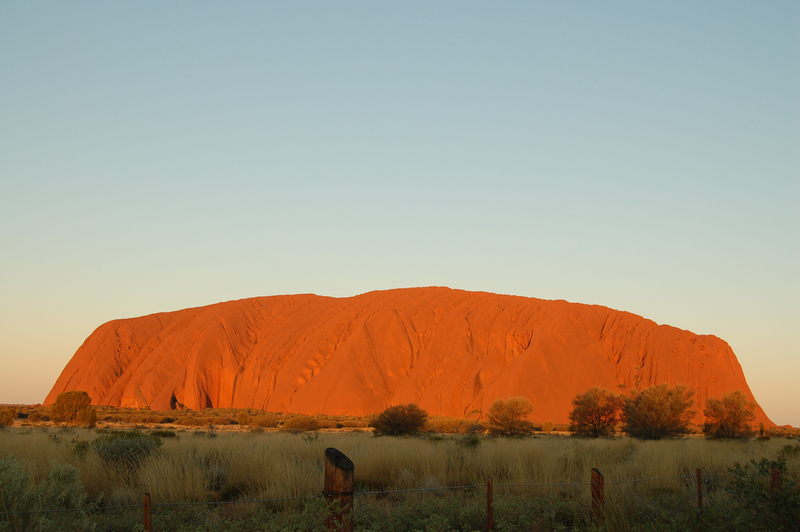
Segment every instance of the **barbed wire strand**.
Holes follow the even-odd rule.
[[[396,493],[417,492],[439,491],[448,490],[469,489],[486,487],[486,484],[478,484],[476,485],[454,486],[449,487],[427,488],[408,489],[400,490],[392,490],[368,492],[353,492],[353,496],[368,495],[375,495]]]
[[[323,495],[309,495],[303,496],[268,499],[240,500],[228,501],[184,502],[151,503],[151,507],[182,506],[222,505],[231,504],[249,504],[275,502],[282,502],[295,500],[312,499],[323,497]]]
[[[591,485],[591,482],[581,482],[577,483],[537,483],[527,484],[505,483],[496,483],[492,485],[495,487],[533,487],[556,486],[584,486]]]
[[[640,482],[659,481],[663,480],[686,479],[691,479],[695,478],[694,476],[687,475],[683,476],[667,477],[644,479],[633,479],[611,480],[606,480],[604,484],[611,484],[634,483]]]
[[[240,504],[253,504],[322,498],[325,494],[292,497],[228,501],[182,502],[152,503],[150,507],[190,506]],[[54,513],[85,512],[90,512],[137,508],[143,508],[144,504],[114,506],[61,509],[16,511],[2,511],[0,515],[18,515]],[[397,493],[422,492],[482,488],[487,484],[476,484],[474,485],[455,486],[432,488],[422,488],[398,490],[391,490],[364,492],[353,492],[353,496],[379,495]],[[579,482],[577,483],[497,483],[492,485],[496,487],[535,487],[558,486],[584,486],[591,485],[591,482]],[[645,479],[637,479],[607,480],[605,484],[618,484],[694,478],[691,474],[682,476]],[[710,477],[735,476],[731,473],[702,473],[703,478]],[[784,475],[800,475],[800,471],[783,472]]]
[[[144,504],[137,504],[135,505],[123,505],[119,506],[97,507],[88,506],[81,508],[59,509],[38,510],[16,511],[6,511],[0,512],[0,515],[13,515],[53,513],[85,512],[90,512],[104,510],[111,510],[135,508],[142,508]]]

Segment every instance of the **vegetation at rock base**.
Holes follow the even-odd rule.
[[[624,400],[620,395],[598,387],[593,387],[582,394],[577,395],[573,400],[573,408],[569,415],[570,422],[570,429],[576,436],[591,437],[595,438],[614,434]]]
[[[635,391],[629,396],[625,398],[623,408],[623,431],[630,436],[646,440],[655,440],[688,434],[695,412],[690,409],[694,403],[693,397],[696,392],[684,385],[677,385],[671,388],[667,383],[651,386],[642,390]]]
[[[319,429],[320,425],[318,421],[314,416],[304,415],[295,415],[284,421],[281,430],[285,432],[297,432],[314,431]]]
[[[525,397],[518,396],[505,400],[499,399],[493,402],[489,409],[488,416],[488,430],[490,434],[506,436],[521,436],[531,434],[534,429],[533,424],[525,418],[533,412],[534,408],[529,399]]]
[[[720,399],[708,398],[703,412],[706,419],[703,428],[703,433],[709,438],[724,438],[731,439],[752,437],[755,433],[751,423],[755,420],[755,404],[749,401],[743,393],[738,390],[725,395]]]
[[[417,405],[413,403],[397,405],[387,408],[375,417],[370,424],[378,435],[398,436],[411,435],[419,433],[425,425],[428,418],[428,413]]]
[[[7,408],[0,411],[0,428],[6,426],[12,425],[17,416],[17,412],[15,408]]]

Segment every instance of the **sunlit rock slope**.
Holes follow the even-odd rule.
[[[698,402],[738,389],[753,399],[739,363],[728,344],[717,337],[698,335],[605,307],[434,287],[372,292],[346,299],[306,295],[261,297],[108,322],[91,334],[67,365],[44,402],[52,403],[61,391],[86,390],[95,404],[145,407],[161,410],[173,408],[245,407],[284,412],[362,415],[379,411],[389,405],[415,402],[432,414],[462,417],[476,410],[484,414],[494,399],[525,395],[535,404],[534,420],[566,423],[573,396],[595,385],[622,392],[664,382],[686,384],[696,389]],[[756,420],[773,425],[759,406]]]

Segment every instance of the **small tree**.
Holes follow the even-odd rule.
[[[634,393],[625,399],[623,410],[623,430],[629,435],[636,438],[655,440],[684,434],[689,432],[689,426],[695,412],[689,409],[694,403],[693,397],[696,392],[682,384],[671,388],[665,383],[660,385],[652,386]]]
[[[375,429],[375,433],[379,435],[385,435],[398,436],[416,434],[420,432],[424,425],[428,417],[428,413],[415,404],[411,403],[389,407],[381,412],[369,425]]]
[[[722,399],[708,398],[703,412],[706,418],[703,428],[703,432],[707,438],[727,438],[731,439],[752,437],[755,433],[750,423],[755,420],[755,404],[749,401],[743,393],[737,390],[722,397]]]
[[[54,421],[77,424],[79,412],[90,406],[91,400],[87,392],[83,391],[71,391],[60,393],[57,397],[55,402],[51,410],[51,416]]]
[[[570,425],[570,430],[579,436],[596,438],[613,434],[615,429],[624,400],[620,395],[598,387],[593,387],[582,394],[577,395],[573,400],[573,410],[569,413]]]
[[[533,430],[533,424],[524,418],[533,412],[534,408],[529,399],[521,396],[517,396],[506,400],[499,399],[493,402],[489,409],[488,416],[488,429],[490,434],[508,436],[520,436],[530,434]]]

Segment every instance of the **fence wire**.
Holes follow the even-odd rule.
[[[532,483],[528,484],[508,483],[493,483],[493,487],[534,487],[557,486],[584,486],[591,485],[591,482],[579,482],[577,483]]]
[[[227,501],[183,502],[151,503],[151,507],[187,506],[207,506],[214,505],[249,504],[262,503],[281,502],[297,500],[309,500],[323,497],[323,494],[311,495],[291,497],[268,499],[240,500]],[[138,507],[142,507],[144,505],[137,505]]]
[[[37,510],[19,511],[6,511],[0,512],[0,515],[15,515],[38,514],[64,513],[75,512],[92,512],[99,511],[138,508],[142,508],[144,504],[137,504],[135,505],[109,506],[107,507],[97,507],[89,506],[80,508],[60,509]]]
[[[397,493],[418,492],[423,492],[464,489],[481,488],[486,487],[486,484],[478,484],[476,485],[452,486],[448,487],[428,488],[407,489],[399,490],[391,490],[368,492],[353,492],[353,496],[368,495],[376,495]]]
[[[631,479],[609,480],[605,480],[605,485],[613,484],[634,483],[641,482],[660,481],[664,480],[687,479],[693,479],[696,477],[688,474],[683,476],[666,477],[643,479]]]
[[[324,497],[324,494],[266,499],[261,499],[226,501],[180,502],[150,503],[150,507],[203,506],[211,506],[241,504],[255,504],[292,501],[299,500],[310,500]],[[0,516],[81,512],[94,512],[138,508],[144,508],[144,504],[97,507],[89,506],[81,508],[41,510],[11,511],[0,511]],[[352,496],[386,495],[397,493],[426,492],[467,489],[486,488],[488,484],[475,484],[471,485],[395,490],[371,491],[354,491]],[[590,486],[592,482],[575,482],[573,483],[493,483],[493,487],[545,487],[552,486],[556,487],[571,486]],[[695,475],[682,475],[684,476],[665,477],[642,479],[628,479],[606,480],[605,484],[616,484],[646,482],[682,479],[695,479]],[[733,473],[702,473],[702,478],[711,477],[733,477]],[[784,472],[783,475],[800,475],[800,471]]]

